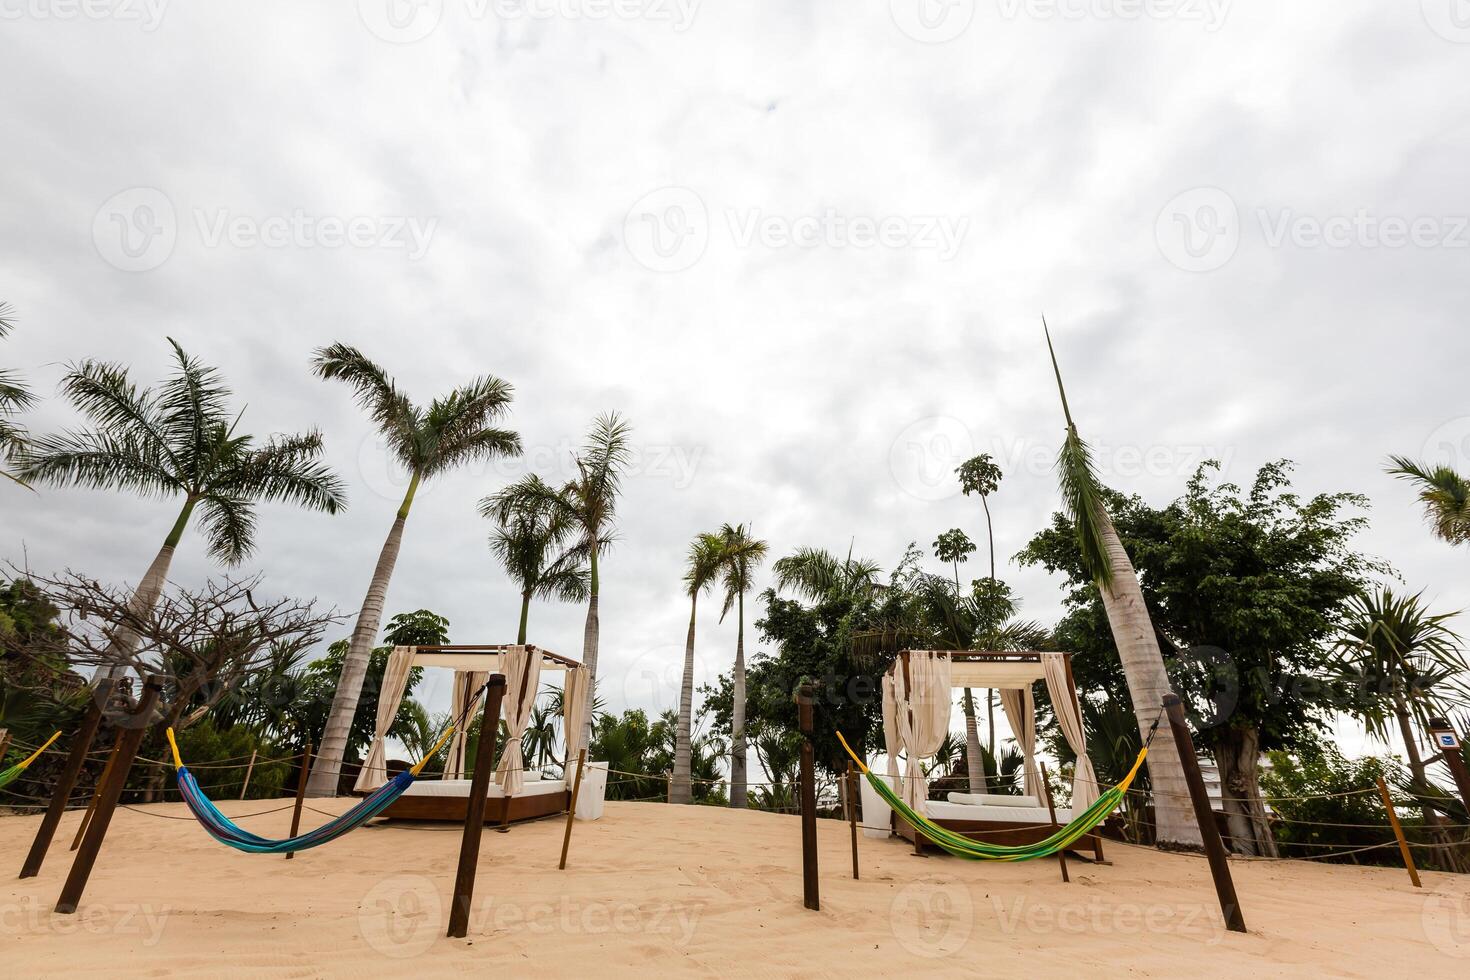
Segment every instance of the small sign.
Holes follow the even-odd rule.
[[[1433,733],[1436,744],[1441,750],[1448,751],[1457,751],[1460,747],[1460,743],[1456,734],[1452,731],[1435,731]]]

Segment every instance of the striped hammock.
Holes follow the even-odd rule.
[[[185,802],[197,820],[214,839],[235,849],[250,853],[285,854],[317,847],[337,839],[377,816],[407,790],[429,758],[433,757],[452,732],[452,726],[418,764],[398,775],[346,812],[321,826],[298,836],[284,839],[263,838],[236,825],[204,794],[181,759],[172,728],[166,730],[176,769],[177,783]]]
[[[63,734],[58,730],[38,749],[28,757],[15,765],[0,771],[0,788],[3,788],[20,777],[23,772],[52,744]]]
[[[1000,845],[981,842],[942,827],[909,807],[884,779],[872,773],[838,731],[838,739],[877,793],[921,834],[947,853],[966,859],[1017,862],[1050,856],[1070,847],[1101,823],[1119,806],[1149,752],[1147,744],[1142,748],[1131,770],[1119,784],[1103,792],[1095,802],[1070,822],[1042,841],[1023,845]]]

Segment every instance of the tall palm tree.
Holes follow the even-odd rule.
[[[969,792],[980,793],[985,792],[986,781],[981,752],[976,715],[972,690],[967,687],[963,689],[962,701],[966,732],[966,758]],[[962,596],[958,565],[977,549],[962,529],[955,528],[941,534],[934,544],[936,558],[953,563],[955,594],[957,598]],[[993,704],[990,705],[990,749],[994,750],[994,721]],[[993,537],[991,542],[993,579]]]
[[[583,668],[588,671],[588,708],[581,733],[566,733],[570,759],[582,747],[589,744],[593,726],[593,706],[596,702],[596,676],[600,635],[599,606],[600,582],[598,560],[613,538],[623,472],[631,458],[630,424],[615,412],[598,415],[576,460],[577,475],[559,490],[537,480],[523,480],[506,488],[500,496],[499,513],[521,508],[540,508],[573,526],[574,545],[586,558],[588,566],[588,608],[584,629]]]
[[[1451,544],[1470,542],[1470,480],[1445,465],[1429,466],[1395,454],[1389,458],[1392,466],[1387,469],[1388,473],[1410,482],[1416,486],[1427,517],[1435,535]]]
[[[408,487],[381,550],[350,640],[308,786],[310,796],[335,796],[345,752],[409,512],[420,483],[466,463],[520,453],[520,439],[515,433],[493,425],[508,412],[513,390],[507,382],[492,376],[481,376],[420,408],[401,392],[386,372],[354,347],[338,343],[318,350],[313,362],[315,372],[324,379],[343,381],[354,390],[358,404],[367,412],[395,458],[409,473]]]
[[[554,599],[569,602],[582,602],[588,600],[590,572],[583,560],[583,548],[564,549],[565,541],[575,530],[575,525],[565,508],[548,504],[554,493],[537,476],[531,475],[520,481],[530,485],[523,488],[513,487],[483,498],[480,503],[480,515],[497,523],[490,537],[491,551],[519,587],[522,601],[517,640],[518,644],[526,644],[529,608],[533,598]]]
[[[258,447],[254,436],[237,434],[240,417],[227,406],[232,393],[215,368],[204,366],[170,338],[176,363],[174,373],[154,389],[139,389],[120,365],[90,360],[69,367],[60,388],[91,426],[34,439],[19,457],[19,476],[25,481],[131,491],[149,497],[182,497],[182,506],[173,525],[131,598],[130,613],[140,617],[153,607],[164,586],[173,555],[196,509],[201,510],[209,556],[227,565],[236,565],[253,551],[257,502],[284,501],[333,514],[347,506],[342,482],[319,460],[324,446],[319,432],[272,437]],[[137,636],[124,627],[112,643],[113,664],[99,675],[114,675],[124,670],[120,663],[136,650]]]
[[[721,527],[721,569],[724,598],[721,622],[731,609],[737,607],[737,642],[733,681],[730,805],[736,808],[744,808],[747,801],[747,746],[745,726],[746,686],[744,648],[744,596],[753,587],[753,574],[768,553],[768,543],[752,538],[747,525],[733,526],[727,523]]]
[[[696,536],[689,548],[684,577],[686,592],[691,601],[691,612],[688,629],[675,737],[675,748],[669,802],[685,804],[693,802],[691,778],[692,738],[692,706],[694,682],[694,657],[698,595],[709,592],[720,572],[723,556],[723,540],[720,535],[706,532]]]
[[[1003,476],[1002,471],[989,454],[982,453],[968,460],[956,469],[956,474],[960,480],[962,493],[966,496],[973,494],[980,496],[986,521],[989,552],[990,580],[996,581],[995,545],[991,513],[988,506],[988,496],[997,491]],[[996,693],[995,689],[987,689],[988,746],[991,757],[995,755],[995,727]],[[964,691],[964,707],[966,718],[967,732],[975,726],[973,695],[967,687]]]
[[[1074,522],[1083,564],[1099,590],[1123,667],[1140,732],[1146,732],[1159,715],[1163,698],[1172,691],[1153,624],[1135,571],[1104,505],[1104,492],[1087,445],[1080,437],[1070,411],[1050,335],[1042,320],[1066,423],[1066,433],[1057,466],[1064,504]],[[1148,763],[1155,800],[1158,842],[1196,847],[1201,845],[1200,831],[1192,815],[1182,761],[1172,740],[1165,735],[1153,741]]]
[[[14,373],[0,368],[0,460],[9,460],[19,455],[25,445],[25,430],[8,417],[14,413],[28,408],[34,401],[34,396],[27,386]],[[7,336],[14,327],[14,310],[8,303],[0,302],[0,338]],[[19,478],[0,468],[0,475],[14,482],[24,484]]]

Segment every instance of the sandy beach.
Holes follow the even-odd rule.
[[[1470,880],[1430,872],[1417,892],[1400,869],[1232,861],[1250,935],[1225,932],[1203,859],[1112,844],[1107,867],[1072,864],[1073,882],[1062,884],[1055,860],[1004,865],[915,856],[901,842],[860,838],[861,880],[851,881],[847,826],[820,820],[821,912],[802,909],[798,820],[788,815],[611,802],[602,821],[576,824],[568,870],[557,871],[562,822],[545,820],[485,834],[469,939],[443,938],[459,842],[458,828],[379,823],[293,859],[241,854],[211,841],[178,803],[118,811],[79,914],[59,917],[50,912],[69,864],[68,845],[79,815],[69,813],[39,879],[6,879],[1,904],[8,976],[109,975],[431,976],[509,967],[517,975],[750,974],[796,976],[1019,974],[1060,976],[1104,969],[1138,975],[1362,976],[1446,975],[1470,965]],[[0,848],[17,871],[39,817],[0,818]],[[290,814],[283,810],[242,821],[257,832],[284,835]],[[230,815],[254,814],[275,804],[247,801],[221,804]],[[346,808],[341,800],[321,802],[324,811]]]

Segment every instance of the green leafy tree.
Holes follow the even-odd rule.
[[[590,570],[586,567],[583,548],[566,548],[567,539],[576,532],[576,526],[567,508],[552,504],[552,491],[536,475],[523,479],[524,486],[514,486],[480,500],[480,514],[496,523],[490,538],[491,551],[520,589],[521,605],[517,644],[526,644],[529,610],[532,598],[553,599],[568,602],[582,602],[589,598]]]
[[[672,782],[670,790],[670,802],[683,804],[694,803],[692,780],[692,758],[693,706],[697,602],[701,593],[707,593],[713,588],[720,571],[723,554],[723,540],[718,534],[706,532],[697,535],[691,543],[686,559],[683,583],[691,604],[677,720]]]
[[[379,366],[354,347],[338,343],[318,350],[312,366],[323,379],[342,381],[352,389],[361,408],[367,412],[393,457],[409,474],[408,487],[381,550],[351,637],[308,786],[309,796],[334,795],[386,598],[411,506],[422,482],[473,462],[520,454],[519,436],[496,425],[508,412],[513,390],[507,382],[492,376],[481,376],[420,408],[398,389],[393,379]]]
[[[173,526],[133,594],[131,613],[140,617],[157,603],[176,549],[196,509],[200,512],[209,555],[225,565],[236,565],[253,551],[257,502],[283,501],[331,514],[346,508],[342,482],[320,461],[323,445],[319,432],[271,437],[262,445],[251,435],[237,433],[241,416],[228,407],[232,392],[215,369],[203,365],[170,339],[176,362],[174,373],[155,389],[139,389],[121,365],[89,360],[69,367],[61,389],[91,426],[36,438],[19,456],[19,476],[27,482],[129,491],[148,497],[182,497],[182,505]],[[136,650],[137,636],[124,627],[115,640],[115,660],[122,661]]]
[[[724,524],[719,533],[721,541],[720,566],[724,598],[721,621],[733,608],[737,610],[737,641],[733,679],[734,691],[730,767],[730,806],[738,808],[746,806],[747,788],[747,762],[744,631],[744,598],[753,586],[753,574],[769,552],[767,543],[753,538],[747,525]]]

